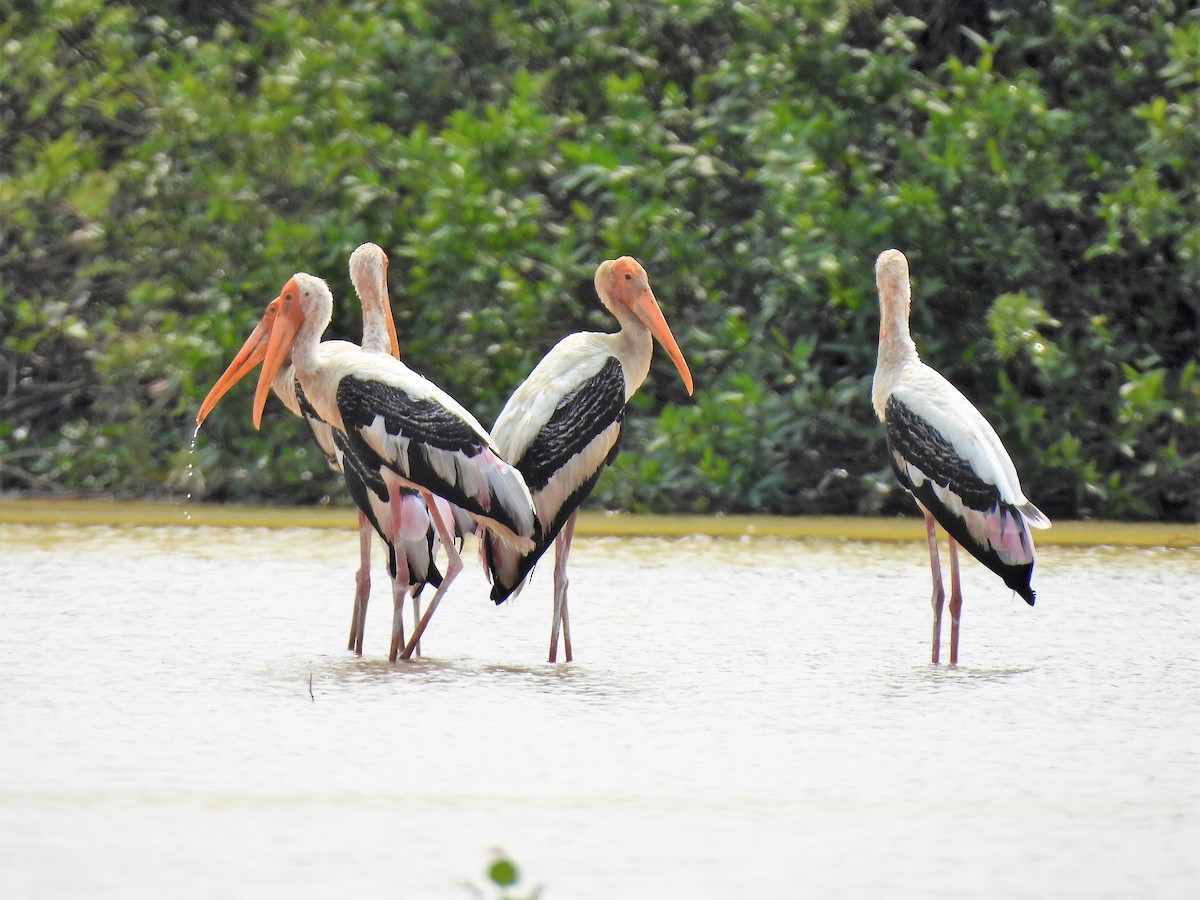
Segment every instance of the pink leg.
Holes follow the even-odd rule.
[[[567,560],[576,520],[576,512],[572,512],[563,529],[556,539],[556,559],[554,573],[554,604],[552,616],[552,630],[548,662],[557,662],[559,630],[561,624],[564,644],[565,662],[571,662],[573,657],[570,636],[567,597],[569,581],[567,574]]]
[[[361,637],[370,590],[370,550],[373,530],[365,514],[360,510],[359,515],[360,567],[356,576],[356,591],[348,649],[361,656],[363,642]]]
[[[936,525],[934,518],[926,511],[925,516],[933,586],[931,601],[933,610],[932,645],[931,659],[933,664],[940,664],[940,639],[943,604],[945,596],[940,567],[935,529]]]
[[[419,596],[416,594],[412,594],[412,600],[414,624],[420,621],[421,616]],[[415,646],[414,655],[421,656],[421,650],[419,640]]]
[[[407,592],[408,567],[406,558],[402,554],[398,554],[397,563],[397,577],[392,581],[393,601],[393,619],[391,640],[389,650],[389,662],[395,662],[400,649],[404,644],[403,605]]]
[[[392,582],[393,610],[393,619],[391,639],[388,658],[390,662],[395,662],[400,649],[404,644],[403,607],[409,584],[409,573],[407,557],[403,550],[399,537],[403,528],[403,513],[404,505],[401,501],[399,487],[391,485],[389,499],[393,529],[393,544],[396,561],[396,572]]]
[[[451,583],[461,570],[463,566],[460,555],[455,547],[449,528],[438,509],[433,497],[428,491],[422,491],[431,519],[447,553],[447,564],[442,583],[438,588],[430,602],[423,616],[415,626],[413,634],[401,655],[401,659],[409,659],[443,596]]]
[[[957,665],[962,597],[959,573],[957,546],[955,539],[950,535],[948,542],[949,546],[950,566],[951,594],[949,602],[949,609],[951,617],[951,643],[949,664],[953,666]]]

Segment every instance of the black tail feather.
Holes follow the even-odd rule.
[[[926,482],[917,488],[909,487],[910,491],[921,504],[950,535],[977,560],[997,575],[1030,606],[1034,606],[1036,595],[1031,585],[1034,563],[1010,564],[1002,561],[994,549],[981,545],[970,532],[961,518],[953,513],[938,499],[931,482]],[[1015,508],[1014,513],[1019,516]]]

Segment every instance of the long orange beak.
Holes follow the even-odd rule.
[[[690,371],[681,351],[664,317],[652,291],[648,284],[636,292],[631,299],[630,307],[666,351],[676,367],[690,396],[693,392],[693,381]]]
[[[401,358],[397,334],[390,304],[385,298],[384,308],[386,324],[390,342],[390,350],[393,357],[397,359]]]
[[[293,279],[285,284],[280,295],[269,304],[268,311],[273,305],[277,310],[273,323],[269,326],[270,334],[252,408],[252,419],[256,429],[260,427],[262,413],[274,378],[288,360],[297,333],[304,318],[298,299],[299,291]]]
[[[382,288],[381,295],[385,321],[390,343],[390,350],[393,357],[397,359],[401,358],[399,344],[391,306],[390,297],[387,285],[387,273],[388,259],[384,254],[382,272]]]
[[[212,388],[204,400],[197,415],[197,425],[202,424],[215,405],[232,386],[265,358],[272,326],[277,309],[269,304],[267,310],[231,363]]]

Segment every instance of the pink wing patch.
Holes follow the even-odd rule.
[[[1024,518],[1020,513],[1013,509],[1000,506],[985,514],[976,514],[982,516],[986,541],[995,551],[1002,562],[1011,565],[1021,565],[1032,563],[1034,559],[1034,550],[1032,538]]]

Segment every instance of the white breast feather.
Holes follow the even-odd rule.
[[[297,417],[303,416],[296,391],[294,367],[290,364],[283,367],[276,375],[272,383],[272,389],[290,412]]]
[[[313,371],[296,373],[308,401],[320,418],[337,430],[346,431],[336,400],[337,388],[346,373],[352,371],[355,361],[375,355],[365,353],[356,345],[343,341],[324,341],[317,346],[317,365]]]
[[[293,366],[287,365],[277,373],[272,383],[272,389],[290,412],[297,417],[303,417],[296,389],[295,371]],[[324,422],[311,419],[305,419],[312,433],[323,453],[329,458],[336,459],[338,470],[342,469],[342,455],[336,445],[333,428]]]

